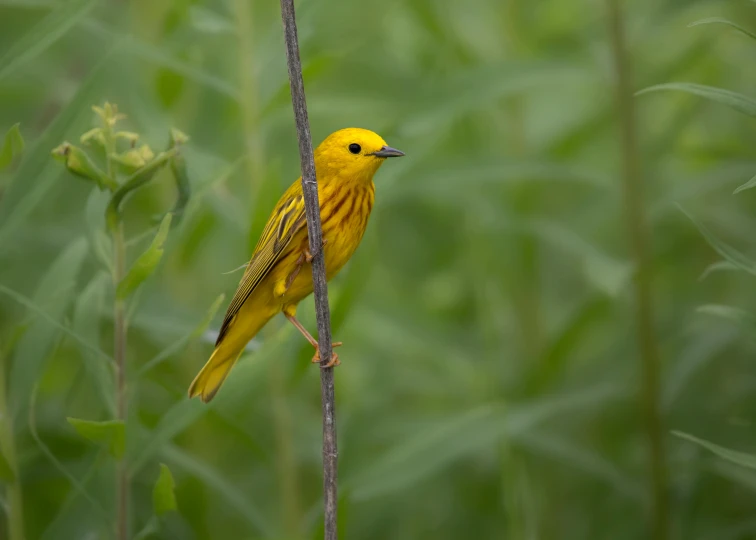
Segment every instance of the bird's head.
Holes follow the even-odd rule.
[[[369,130],[358,128],[347,128],[335,132],[328,136],[318,147],[315,151],[316,171],[319,178],[327,176],[347,176],[351,178],[362,177],[369,181],[386,158],[404,156],[403,152],[391,147],[377,134]]]

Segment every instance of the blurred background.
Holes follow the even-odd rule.
[[[688,26],[693,21],[720,16],[756,32],[756,6],[746,1],[640,0],[627,3],[622,20],[631,65],[617,64],[607,3],[599,0],[426,0],[367,2],[303,0],[296,5],[313,143],[342,126],[374,129],[408,157],[386,162],[375,179],[378,198],[359,252],[330,286],[334,338],[344,342],[336,375],[340,490],[339,527],[342,538],[675,539],[756,539],[756,474],[741,465],[756,464],[754,340],[756,191],[732,192],[756,173],[753,121],[717,100],[753,114],[756,108],[727,94],[649,93],[616,105],[616,79],[626,74],[630,92],[661,83],[690,82],[748,94],[756,83],[756,41],[724,24]],[[8,165],[0,174],[0,478],[3,482],[0,539],[111,539],[116,521],[114,475],[120,435],[112,423],[73,426],[67,417],[100,422],[114,419],[112,259],[102,216],[109,197],[50,157],[65,139],[80,147],[79,136],[100,124],[91,106],[114,102],[127,117],[118,126],[138,134],[156,152],[165,149],[172,126],[191,137],[182,149],[192,190],[188,205],[168,234],[161,262],[128,300],[127,393],[124,463],[131,480],[130,538],[298,539],[322,537],[320,373],[310,364],[311,348],[281,317],[267,325],[210,406],[186,399],[186,388],[208,356],[225,307],[275,200],[300,173],[278,3],[246,0],[0,0],[0,135],[19,122],[24,150],[11,130]],[[177,187],[167,167],[123,205],[128,265],[151,245],[158,217],[174,205]],[[623,177],[643,181],[648,263],[641,273],[628,234],[644,223],[626,219]],[[635,276],[649,287],[651,333],[639,341]],[[638,144],[622,161],[622,113],[635,104]],[[298,311],[306,327],[316,329],[311,298]]]

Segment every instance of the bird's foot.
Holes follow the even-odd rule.
[[[326,365],[320,367],[324,368],[322,369],[333,367],[340,365],[340,361],[337,353],[332,352],[331,359]],[[320,363],[321,359],[319,350],[319,346],[315,346],[315,353],[312,359],[312,363]],[[332,349],[343,345],[343,342],[332,342]]]
[[[322,241],[320,250],[314,255],[307,249],[305,251],[305,259],[307,263],[311,263],[315,256],[316,256],[320,253],[327,243],[328,241],[327,239],[323,239]]]

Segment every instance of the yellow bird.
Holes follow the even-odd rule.
[[[281,312],[315,348],[314,362],[320,362],[317,342],[295,317],[297,304],[313,292],[313,288],[304,200],[300,178],[291,185],[278,202],[269,218],[227,311],[212,355],[189,387],[189,397],[199,396],[203,402],[209,402],[214,397],[247,344],[272,317]],[[327,279],[332,279],[351,257],[362,239],[374,201],[375,189],[372,178],[386,158],[404,156],[403,152],[390,147],[377,133],[364,129],[348,128],[333,133],[320,144],[314,153],[323,236],[323,248]],[[334,353],[328,367],[339,364],[338,356]]]

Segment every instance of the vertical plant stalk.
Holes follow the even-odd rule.
[[[512,285],[512,295],[515,309],[522,336],[523,349],[532,370],[538,369],[537,363],[542,352],[543,330],[541,311],[540,275],[541,271],[538,240],[532,231],[517,231],[515,235],[516,258],[514,262]],[[520,160],[528,154],[527,127],[527,119],[524,111],[526,103],[525,96],[519,94],[506,99],[508,145],[512,154]],[[527,49],[526,35],[520,30],[528,27],[522,16],[523,0],[508,0],[502,4],[504,28],[504,35],[508,36],[508,48],[515,59],[521,59],[525,57]],[[531,184],[527,182],[516,186],[507,192],[507,197],[514,208],[516,215],[525,217],[534,210],[538,201],[538,195]]]
[[[125,423],[127,410],[125,380],[126,363],[125,359],[127,331],[126,325],[124,300],[116,298],[114,306],[114,358],[116,366],[116,409],[117,419]],[[117,535],[118,540],[128,540],[128,510],[129,484],[128,471],[125,461],[122,457],[117,463],[116,467]],[[113,234],[114,258],[114,269],[113,274],[114,292],[125,276],[125,242],[123,224],[119,222],[117,230]]]
[[[312,268],[321,368],[321,393],[323,413],[323,451],[325,540],[337,540],[337,448],[335,415],[334,368],[325,368],[332,356],[332,344],[330,326],[330,314],[327,292],[327,284],[322,246],[322,235],[316,176],[299,51],[293,0],[280,0],[289,78],[298,138],[303,190],[309,239],[309,249],[315,256],[312,261]]]
[[[126,395],[126,347],[127,331],[125,309],[125,301],[118,297],[117,290],[126,273],[126,249],[123,223],[119,221],[115,228],[111,230],[113,249],[114,323],[114,353],[116,384],[116,419],[125,423],[127,410]],[[116,539],[121,540],[128,540],[128,514],[129,482],[128,469],[125,461],[122,457],[116,464]],[[115,152],[115,138],[112,126],[105,120],[103,132],[105,143],[107,170],[107,175],[113,183],[117,184],[115,168],[111,157]]]
[[[646,434],[650,449],[650,496],[652,504],[652,539],[663,540],[667,538],[668,517],[666,459],[662,433],[662,421],[659,403],[659,366],[660,360],[654,330],[654,309],[652,299],[652,261],[649,249],[648,222],[644,206],[643,183],[640,166],[641,158],[638,147],[635,119],[635,106],[631,67],[626,47],[621,0],[607,0],[608,10],[608,29],[610,37],[616,81],[615,96],[620,128],[623,185],[626,223],[632,255],[636,266],[635,293],[637,336],[642,368],[642,406],[644,413]]]
[[[5,353],[0,349],[0,450],[5,458],[14,477],[12,481],[7,483],[7,489],[6,493],[8,517],[8,540],[24,540],[24,530],[22,490],[20,477],[16,454],[16,447],[13,430],[13,422],[7,405],[6,382],[5,378],[6,374]]]

